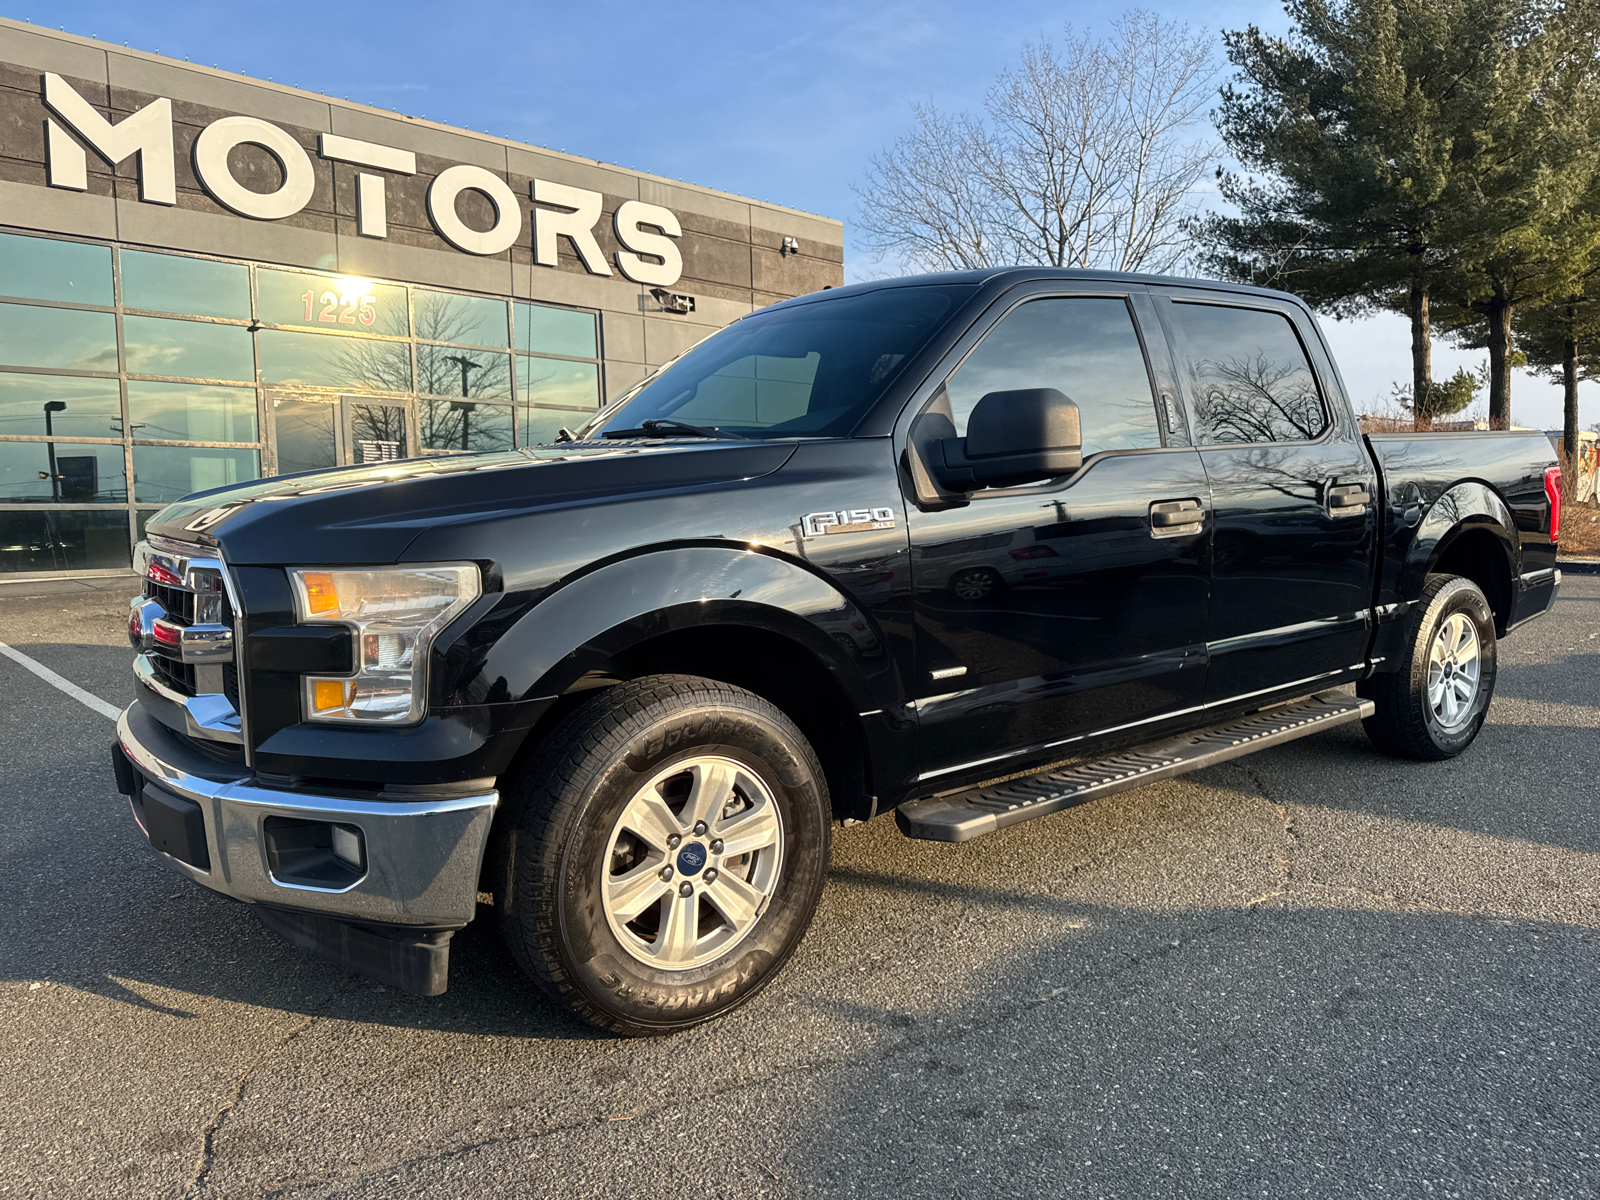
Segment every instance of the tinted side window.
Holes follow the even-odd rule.
[[[1025,303],[1004,318],[969,356],[946,384],[958,435],[965,436],[970,412],[990,392],[1049,387],[1063,392],[1079,406],[1084,457],[1103,451],[1157,447],[1163,444],[1143,352],[1126,301],[1116,297],[1046,298]]]
[[[1188,346],[1190,379],[1200,442],[1204,444],[1311,440],[1321,435],[1327,424],[1326,415],[1307,356],[1288,318],[1277,312],[1214,305],[1177,302],[1171,306]]]

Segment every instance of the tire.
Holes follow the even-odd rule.
[[[813,917],[825,879],[831,838],[831,810],[824,774],[811,747],[790,720],[772,704],[740,688],[692,676],[660,674],[611,687],[575,710],[552,732],[509,788],[509,818],[496,854],[495,899],[505,937],[516,962],[552,999],[598,1027],[626,1035],[661,1035],[704,1022],[748,1000],[772,979],[793,952]]]
[[[963,570],[952,576],[948,585],[950,590],[957,600],[968,602],[979,602],[992,596],[1003,588],[1003,581],[998,573],[989,568],[982,567]]]
[[[1496,679],[1496,640],[1494,616],[1481,590],[1471,581],[1460,576],[1430,575],[1414,611],[1400,670],[1378,675],[1359,684],[1357,694],[1376,703],[1375,715],[1362,721],[1369,738],[1378,749],[1395,756],[1427,761],[1445,760],[1462,752],[1475,740],[1486,718]]]

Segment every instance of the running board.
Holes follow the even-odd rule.
[[[976,792],[913,801],[896,809],[897,824],[908,837],[960,843],[1104,796],[1206,767],[1374,715],[1373,702],[1331,692],[1239,719],[1153,743],[1120,754],[1048,774],[1017,779]]]

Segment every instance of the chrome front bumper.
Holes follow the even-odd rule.
[[[161,857],[170,867],[209,889],[248,903],[265,903],[350,920],[434,928],[462,927],[474,917],[481,865],[499,792],[413,801],[351,799],[261,786],[245,771],[213,762],[192,751],[134,704],[118,720],[118,741],[141,781],[201,806],[210,868],[205,870],[164,853]],[[273,817],[356,826],[366,844],[362,875],[338,889],[286,882],[274,876],[269,860],[264,822]]]

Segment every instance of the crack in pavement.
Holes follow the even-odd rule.
[[[258,1070],[320,1020],[316,1015],[307,1018],[259,1055],[242,1073],[233,1090],[232,1094],[211,1118],[203,1132],[201,1153],[194,1175],[185,1189],[187,1196],[198,1196],[206,1189],[215,1159],[215,1138],[241,1099],[251,1079]]]

